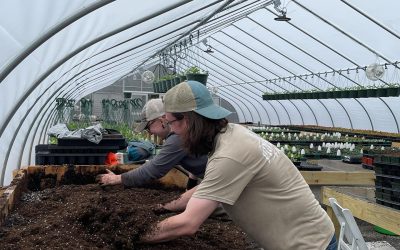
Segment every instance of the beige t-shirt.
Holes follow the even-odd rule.
[[[214,153],[210,156],[206,170],[205,177],[192,197],[212,200],[221,202],[224,208],[235,223],[239,225],[248,235],[265,249],[283,250],[296,249],[326,249],[334,233],[333,224],[314,196],[301,174],[288,158],[278,149],[273,145],[247,129],[239,125],[229,124],[226,131],[218,136]]]

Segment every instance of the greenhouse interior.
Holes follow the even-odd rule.
[[[120,0],[2,0],[0,4],[0,95],[2,100],[0,117],[0,249],[348,249],[400,249],[400,34],[399,1],[391,0],[378,1],[344,0],[319,1],[281,0],[156,0],[142,1]],[[164,219],[187,216],[197,210],[195,218],[203,218],[194,232],[165,236]],[[169,207],[171,201],[184,193],[193,190],[180,213]],[[249,194],[258,180],[265,200]],[[294,215],[289,207],[302,204],[309,209]],[[248,195],[258,201],[242,207]],[[319,228],[320,237],[312,237],[313,228]],[[318,210],[319,215],[308,215],[311,210]],[[283,178],[280,184],[273,183],[275,178]],[[278,155],[285,159],[275,164]],[[230,194],[224,190],[241,190]],[[318,221],[318,227],[309,221]]]

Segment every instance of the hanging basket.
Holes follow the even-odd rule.
[[[208,74],[186,74],[187,80],[191,80],[200,82],[201,83],[204,85],[206,85],[208,76]]]

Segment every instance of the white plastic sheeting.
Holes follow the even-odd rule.
[[[10,183],[12,170],[28,164],[34,164],[34,146],[47,140],[45,132],[55,119],[55,99],[59,97],[78,100],[88,94],[110,85],[140,67],[147,67],[160,62],[159,54],[174,44],[190,40],[186,57],[177,60],[177,70],[183,70],[192,64],[209,70],[208,86],[217,87],[217,95],[224,99],[234,107],[241,122],[249,121],[267,124],[309,124],[399,132],[399,97],[347,99],[263,101],[261,95],[265,92],[277,92],[350,87],[354,86],[381,85],[399,82],[400,32],[400,20],[397,13],[400,3],[395,0],[375,1],[345,0],[321,1],[281,1],[292,21],[288,22],[274,22],[277,13],[269,1],[250,0],[246,1],[171,1],[154,0],[146,1],[116,0],[89,1],[75,0],[39,0],[35,1],[5,0],[0,2],[0,96],[1,100],[0,119],[0,185]],[[381,80],[373,82],[365,78],[364,67],[375,62],[388,65],[385,74]],[[210,54],[204,53],[204,37],[215,52]]]

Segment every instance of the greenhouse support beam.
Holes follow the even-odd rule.
[[[346,114],[348,119],[350,123],[350,128],[353,129],[354,129],[352,121],[350,116],[346,109],[340,101],[336,99],[334,99],[343,109]]]
[[[379,97],[379,101],[380,99],[385,105],[388,109],[391,114],[392,115],[396,125],[397,131],[397,133],[400,133],[399,123],[398,122],[395,115],[394,114],[391,108],[390,107],[383,98]]]
[[[292,100],[288,99],[287,101],[289,101],[295,108],[299,114],[302,122],[302,125],[305,125],[303,117],[299,109],[294,103]]]
[[[189,0],[185,0],[177,4],[172,5],[165,8],[140,19],[123,26],[122,27],[112,31],[97,38],[92,40],[76,49],[72,52],[65,56],[52,66],[45,72],[35,82],[23,95],[17,102],[13,109],[7,116],[5,121],[0,129],[0,137],[1,137],[6,127],[9,123],[13,116],[17,111],[24,101],[28,98],[29,94],[33,92],[39,85],[43,80],[47,78],[50,74],[64,63],[80,52],[94,44],[123,31],[146,21],[157,16],[162,14],[168,11],[179,7],[189,2]]]
[[[79,65],[87,61],[100,54],[117,47],[135,39],[149,33],[173,23],[189,16],[196,13],[197,12],[207,8],[216,4],[219,1],[217,1],[204,6],[198,9],[193,11],[186,14],[161,25],[155,28],[146,31],[132,37],[124,41],[105,49],[99,52],[94,54],[88,58],[87,58],[76,65]],[[175,29],[168,33],[173,33],[186,27],[198,22],[197,20],[196,20],[179,27]],[[128,49],[121,53],[125,53],[132,50],[133,49]],[[154,41],[158,39],[157,37],[156,39],[152,39],[151,41]],[[111,57],[112,58],[116,56]]]
[[[32,164],[31,158],[33,149],[33,147],[35,144],[35,136],[38,132],[39,128],[42,123],[43,118],[44,118],[47,111],[51,105],[49,102],[49,106],[46,110],[42,110],[39,112],[37,118],[40,114],[40,112],[44,111],[41,116],[33,133],[32,140],[29,144],[29,154],[28,152],[29,158],[28,165]],[[56,115],[55,108],[54,111],[48,115],[44,125],[42,125],[42,128],[40,132],[40,136],[38,138],[39,143],[42,140],[41,144],[45,144],[45,138],[42,134],[46,131],[48,131],[48,127],[46,127],[47,123],[47,121],[53,120],[53,124],[56,117],[55,113]],[[25,145],[27,141],[29,135],[33,126],[36,122],[36,118],[28,130],[27,133],[26,139],[24,139],[24,141],[23,145]],[[17,165],[21,167],[22,158],[21,154],[20,157],[19,161]]]
[[[220,69],[230,75],[232,75],[236,78],[241,79],[240,77],[235,74],[229,72],[225,69],[211,61],[205,58],[203,58],[204,61],[213,65],[218,69]],[[217,58],[213,55],[209,55],[213,58],[219,61],[223,64],[224,64],[228,67],[232,68],[233,70],[242,74],[245,75],[243,72],[237,69],[232,66],[227,64],[218,58]],[[224,74],[218,71],[214,71],[226,78],[230,80],[228,81],[235,82],[231,78],[226,76],[226,74]],[[250,86],[258,91],[262,91],[262,90],[252,85]],[[248,89],[245,90],[249,91],[255,95],[258,96],[258,94]],[[192,51],[192,53],[198,56],[201,56],[198,54],[194,51]],[[200,63],[206,67],[208,66],[199,61],[198,63]],[[263,107],[265,112],[267,113],[267,116],[269,116],[268,113],[264,107]],[[187,55],[194,60],[195,58],[191,57],[193,56]],[[222,80],[220,81],[224,82],[226,81]],[[220,84],[219,87],[222,87]],[[188,61],[187,59],[188,63],[191,63]],[[261,103],[260,103],[261,107],[262,106]]]
[[[212,32],[216,29],[220,30],[230,25],[234,22],[236,22],[244,18],[248,15],[256,11],[264,8],[268,5],[269,5],[271,1],[270,2],[262,4],[259,5],[261,6],[257,6],[252,9],[249,8],[245,9],[245,7],[251,6],[252,8],[254,3],[252,3],[248,4],[237,10],[227,13],[225,13],[211,20],[204,25],[202,27],[202,31],[200,32],[200,36],[206,35]],[[215,21],[228,15],[236,12],[240,12],[239,15],[234,16],[234,15],[231,16],[219,21],[220,22],[215,22]]]
[[[362,67],[348,57],[339,52],[320,40],[321,39],[318,39],[314,36],[297,26],[290,22],[287,23],[297,30],[306,35],[323,46],[327,48],[336,54],[353,64],[358,68],[362,68]],[[379,79],[379,81],[385,83],[383,84],[387,85],[389,84],[382,79]],[[273,14],[277,15],[273,12],[273,10],[272,12],[271,10],[264,8]],[[356,83],[356,85],[361,86],[361,85],[353,81],[353,83]],[[340,71],[336,71],[337,72],[343,76]],[[332,67],[330,67],[333,71],[334,73],[335,71]],[[297,77],[300,77],[300,75],[297,75]],[[258,23],[261,27],[262,25]],[[321,76],[318,76],[322,79],[324,79],[320,77]],[[271,32],[273,31],[268,30]],[[350,78],[345,77],[348,79]],[[274,33],[273,33],[273,34],[277,35]],[[324,80],[327,82],[325,79]]]
[[[254,110],[256,110],[256,112],[261,120],[261,115],[259,113],[257,109],[254,105],[254,104],[249,101],[244,97],[246,96],[243,96],[237,93],[232,91],[232,93],[233,93],[237,96],[243,99],[244,99],[249,102],[252,107],[253,105]],[[255,120],[252,113],[247,105],[243,103],[244,107],[245,106],[249,113],[251,120],[253,121]],[[187,66],[189,67],[190,63],[187,59],[184,60],[188,62]],[[220,81],[224,81],[216,76],[213,76],[216,78],[220,80]],[[208,75],[211,76],[212,76],[212,74]],[[229,91],[228,89],[227,91]],[[242,93],[241,91],[240,93]]]
[[[298,30],[302,33],[309,37],[323,46],[341,57],[354,65],[359,67],[359,65],[354,61],[349,58],[333,48],[311,34],[307,32],[299,27],[290,22],[287,24]],[[272,10],[268,9],[265,9],[271,13],[276,15]]]
[[[276,102],[280,104],[285,111],[288,117],[289,121],[289,125],[293,125],[292,120],[291,122],[291,118],[289,114],[289,113],[286,108],[281,102],[282,101],[276,100]]]
[[[270,46],[263,41],[257,38],[252,35],[234,24],[232,26],[238,29],[242,32],[251,37],[257,41],[261,43],[265,46],[272,50],[278,54],[282,56],[286,59],[294,63],[295,64],[311,73],[313,73],[312,71],[303,65],[290,58],[281,52]],[[336,87],[335,85],[330,82],[326,79],[318,75],[319,78],[330,85],[334,87]],[[295,74],[294,76],[296,76]]]
[[[225,64],[229,67],[235,69],[233,70],[242,73],[240,74],[244,74],[244,73],[230,65],[227,64],[218,58],[217,58],[213,55],[210,56],[212,57],[224,64]],[[228,73],[226,70],[217,65],[209,60],[205,58],[202,59],[212,64],[216,67]],[[262,104],[260,102],[260,104],[263,108],[265,112],[268,117],[269,121],[270,119],[268,112]],[[220,74],[224,76],[224,77],[229,79],[229,80],[233,82],[228,76],[227,78],[224,74],[218,73]],[[247,89],[249,91],[256,95],[258,95],[259,94],[255,93],[254,92]],[[255,87],[255,86],[251,86],[259,91],[261,91],[261,90]],[[199,55],[193,51],[191,52],[196,55],[201,56]],[[235,75],[235,77],[240,79],[241,78]],[[229,74],[233,75],[234,74],[230,73]],[[258,100],[257,101],[259,104]],[[223,54],[222,52],[221,54]],[[223,82],[225,82],[224,80]]]
[[[232,65],[225,62],[218,58],[213,55],[211,55],[211,57],[217,60],[228,67],[233,69],[235,71],[239,72],[244,75],[245,75],[244,73],[236,68]],[[222,69],[223,71],[228,72],[224,69],[223,69],[219,66],[209,60],[205,58],[202,58],[206,61],[212,64],[217,67]],[[274,110],[277,116],[278,120],[279,124],[280,123],[280,119],[278,113],[274,107],[270,104],[271,106]],[[259,89],[252,85],[249,85],[253,88],[261,92],[262,94],[262,90]],[[264,106],[265,105],[262,105],[268,117],[269,117],[269,115]],[[252,91],[251,91],[253,94],[258,95],[260,94],[255,93]],[[224,53],[220,52],[222,55],[226,56]],[[240,79],[241,78],[235,75],[235,77]],[[199,55],[193,51],[192,52],[197,55]],[[267,86],[263,86],[262,84],[260,84],[264,87],[268,88]],[[249,89],[248,91],[250,91]]]
[[[258,75],[262,76],[261,75],[244,65],[230,57],[219,51],[222,54],[228,58],[239,64]],[[248,60],[253,63],[264,69],[266,68],[256,63],[250,59],[244,56],[240,53],[237,53]],[[304,120],[302,116],[302,115],[298,109],[298,107],[292,103],[296,108],[297,109],[304,124]],[[214,37],[213,39],[215,41],[216,41],[220,44],[228,48],[227,46],[226,46],[218,40],[217,41]],[[300,89],[302,89],[298,87],[293,85],[292,83],[285,80],[284,81],[297,88]],[[312,110],[312,112],[316,121],[317,120],[315,115]],[[235,41],[237,40],[228,35],[228,37],[235,40]],[[287,90],[280,86],[279,87],[281,88],[287,91]],[[258,52],[253,50],[255,53],[259,54]],[[247,47],[249,46],[245,45],[243,45]],[[266,70],[270,72],[267,68]],[[279,86],[275,84],[275,83],[273,84],[277,86]],[[309,83],[311,85],[315,87],[315,86]],[[285,111],[287,112],[286,108]],[[240,43],[242,44],[241,41]],[[308,83],[307,80],[306,82]],[[289,114],[288,115],[290,118]],[[262,56],[261,54],[260,56]],[[303,81],[305,81],[304,79]],[[316,123],[318,123],[317,121]]]
[[[327,112],[329,116],[331,121],[332,127],[335,127],[335,125],[331,114],[329,110],[326,106],[320,99],[316,99],[325,109]]]
[[[286,68],[279,64],[275,62],[269,58],[263,55],[254,49],[251,48],[247,45],[242,42],[241,42],[228,34],[222,31],[220,32],[237,42],[244,46],[255,53],[266,59],[275,65],[293,75],[295,75],[295,74]],[[299,77],[300,79],[313,87],[319,90],[321,90],[320,88],[312,84],[304,79],[300,77]],[[300,90],[305,90],[301,88],[292,84],[291,85],[296,87]],[[253,36],[252,38],[254,38]]]
[[[26,48],[16,57],[8,64],[5,67],[0,74],[0,85],[4,79],[27,57],[40,46],[60,31],[74,22],[92,12],[106,5],[115,1],[116,0],[100,0],[102,1],[97,1],[79,11],[53,27],[34,41]]]
[[[231,102],[235,104],[231,106],[235,106],[236,105],[239,109],[242,114],[242,115],[245,121],[246,119],[245,112],[243,110],[241,106],[242,105],[239,105],[236,101],[236,99],[232,98],[232,96],[228,94],[228,92],[224,90],[222,90],[222,91],[227,93],[226,97],[224,99],[228,101],[229,102]],[[221,95],[221,93],[217,94],[218,95],[224,96],[226,95]],[[214,82],[213,84],[216,86],[218,85]],[[244,105],[248,110],[248,108],[244,103]],[[210,80],[212,81],[212,79],[207,79]],[[240,119],[238,115],[239,121]]]
[[[397,38],[400,39],[400,36],[382,24],[365,13],[363,12],[359,9],[352,5],[348,2],[344,0],[341,0],[341,1],[354,10],[371,21],[372,22],[392,35]]]
[[[256,62],[243,55],[244,54],[239,53],[231,48],[222,43],[218,40],[214,38],[212,38],[212,39],[231,51],[237,54],[246,59],[252,63],[258,66],[271,74],[276,75],[274,76],[280,77],[275,73],[273,72]],[[264,79],[266,78],[268,78],[255,71],[249,67],[238,61],[229,56],[228,56],[220,51],[219,52],[236,63],[247,69],[252,72]],[[272,83],[276,86],[281,89],[285,91],[289,91],[287,89],[274,83]],[[290,85],[300,90],[302,89],[298,87],[287,81],[286,82]]]
[[[227,92],[229,91],[230,92],[229,90],[225,91],[226,90],[220,90],[226,93],[227,95],[226,94],[225,100],[229,101],[235,104],[235,105],[230,104],[233,106],[235,106],[236,105],[239,109],[241,112],[244,119],[245,120],[246,120],[246,116],[245,113],[242,108],[241,105],[239,105],[236,101],[236,99],[232,98],[232,95],[228,95],[230,94]],[[211,79],[207,79],[210,80],[213,82],[214,86],[218,86],[216,85],[218,84]],[[245,105],[247,104],[243,104],[248,110],[249,110],[247,106]],[[221,95],[221,93],[216,94],[218,95],[225,96],[225,95]],[[240,119],[238,115],[239,121]]]
[[[370,116],[368,112],[364,106],[357,98],[353,98],[355,101],[359,103],[359,104],[365,112],[370,122],[372,130],[374,130],[374,126]]]
[[[261,27],[269,32],[287,43],[303,53],[309,56],[323,65],[331,69],[332,70],[334,70],[334,68],[317,58],[304,50],[298,46],[289,41],[283,37],[274,32],[266,27],[262,25],[255,20],[249,17],[248,18],[248,19],[259,25]],[[358,86],[362,86],[360,84],[351,79],[344,75],[340,72],[338,72],[338,74],[352,82],[356,85]],[[336,87],[339,87],[335,85],[333,85]],[[315,37],[314,39],[316,39]]]
[[[322,21],[329,25],[341,33],[349,38],[354,42],[360,45],[374,54],[380,57],[386,61],[387,62],[392,63],[390,60],[375,50],[371,48],[357,39],[350,35],[346,32],[341,29],[335,25],[314,12],[308,8],[301,4],[296,0],[293,0],[293,2]],[[395,67],[399,68],[396,64]]]
[[[36,104],[45,93],[46,91],[40,95],[40,97],[36,99],[34,103],[28,110],[20,121],[19,125],[15,131],[12,139],[10,145],[13,145],[16,138],[21,127],[24,123],[25,119],[26,119],[30,112]],[[29,129],[29,131],[26,136],[25,135],[24,142],[20,150],[20,154],[19,162],[22,162],[23,150],[26,142],[28,138],[30,132],[32,128],[32,125]],[[4,166],[6,166],[9,156],[11,148],[10,146],[6,154],[6,156],[4,162]],[[4,183],[5,173],[5,167],[2,173],[0,181],[1,185]],[[34,124],[39,115],[39,113],[35,115],[33,122]],[[60,90],[63,86],[62,84],[56,92]],[[48,99],[45,103],[45,104],[50,103]],[[53,95],[49,98],[55,97],[55,95]],[[98,79],[95,79],[91,81],[94,81]],[[75,89],[71,89],[72,92]],[[40,109],[43,110],[43,107]],[[31,148],[30,151],[32,150]]]
[[[310,110],[314,118],[316,125],[319,126],[319,124],[316,116],[314,111],[307,102],[303,99],[300,100],[310,109]]]
[[[232,65],[228,64],[222,60],[213,55],[209,55],[213,58],[224,64],[228,67],[233,69],[233,70],[238,72],[242,74],[243,75],[248,76],[240,70],[236,68]],[[251,69],[244,65],[243,65],[238,62],[220,51],[219,52],[219,53],[247,69],[249,70]],[[228,73],[233,75],[233,74],[228,72],[224,69],[216,64],[207,59],[203,57],[202,56],[203,60],[204,60],[210,63],[224,71]],[[269,90],[273,91],[275,90],[273,90],[267,86],[262,85],[263,84],[261,83],[265,81],[255,81],[254,77],[253,79],[252,77],[253,81],[254,79],[253,83],[258,83]],[[223,87],[228,86],[240,85],[235,83],[233,84],[229,84],[223,85]],[[190,51],[194,54],[200,57],[202,55],[200,55],[194,51]],[[251,85],[252,87],[261,92],[262,92],[262,90],[256,87]],[[235,75],[235,77],[241,80],[243,79]],[[230,82],[236,82],[234,81],[230,80],[232,81]]]
[[[134,71],[143,65],[152,58],[156,56],[161,53],[161,52],[174,44],[183,38],[187,36],[192,32],[204,24],[215,15],[222,10],[231,3],[234,1],[232,0],[226,0],[222,5],[200,21],[199,20],[198,24],[181,35],[169,44],[155,53],[138,65],[132,70],[132,72]],[[223,0],[218,0],[221,1]]]

